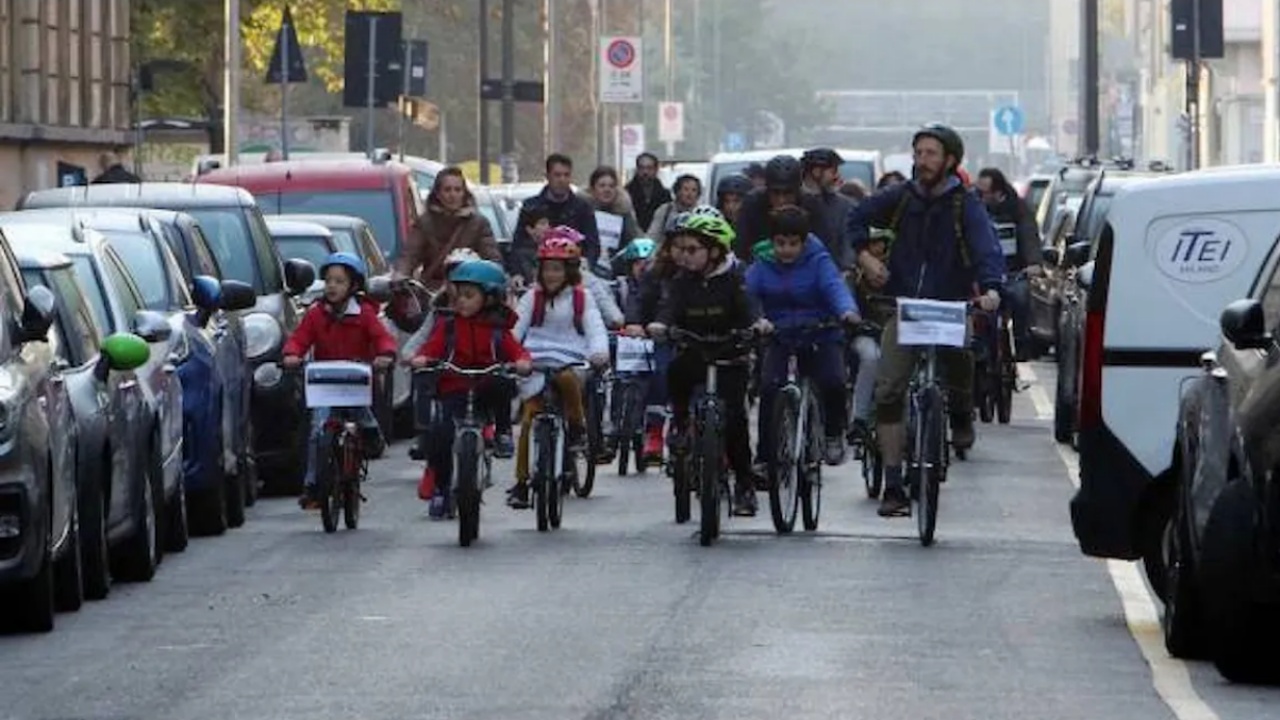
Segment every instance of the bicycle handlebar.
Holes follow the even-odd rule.
[[[414,369],[413,373],[432,373],[445,371],[468,377],[479,377],[492,375],[506,377],[515,375],[511,365],[506,363],[498,363],[481,368],[467,368],[456,365],[449,361],[439,361],[427,366]]]

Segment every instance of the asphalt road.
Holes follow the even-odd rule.
[[[1007,427],[983,426],[971,459],[954,467],[942,497],[938,545],[920,548],[913,520],[881,520],[865,497],[853,463],[828,474],[821,532],[776,538],[766,517],[730,520],[718,546],[699,548],[691,526],[674,525],[667,482],[652,472],[643,478],[603,475],[592,499],[568,501],[564,529],[539,535],[531,513],[507,510],[496,487],[490,492],[477,547],[459,549],[454,524],[429,521],[413,491],[418,471],[399,445],[376,464],[361,529],[325,536],[315,515],[304,514],[289,500],[261,501],[245,527],[218,539],[196,540],[183,556],[169,556],[152,584],[115,587],[109,599],[61,617],[53,635],[0,637],[0,718],[51,720],[401,719],[840,718],[982,720],[1042,718],[1227,720],[1277,717],[1280,690],[1227,686],[1208,666],[1171,661],[1152,651],[1151,603],[1130,565],[1086,559],[1076,549],[1067,516],[1069,458],[1050,441],[1045,393],[1033,389],[1016,397],[1015,421]],[[1050,368],[1035,365],[1041,384],[1053,382]]]

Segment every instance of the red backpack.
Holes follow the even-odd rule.
[[[585,329],[583,319],[585,313],[586,299],[586,291],[582,284],[572,286],[573,317],[575,328],[579,335],[585,335]],[[535,287],[533,291],[534,295],[534,305],[530,326],[542,326],[545,318],[546,299],[541,287]]]

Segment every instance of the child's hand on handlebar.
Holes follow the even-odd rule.
[[[977,301],[978,306],[983,310],[987,312],[993,312],[999,308],[1000,304],[1000,294],[995,290],[989,290],[979,297]]]
[[[757,333],[763,335],[767,335],[773,332],[774,327],[772,322],[765,318],[761,318],[755,322],[751,329]]]
[[[840,316],[841,322],[849,326],[854,326],[860,323],[862,319],[858,312],[854,311],[849,311]]]
[[[514,366],[515,374],[525,377],[531,375],[533,370],[533,365],[531,360],[525,359],[515,361]]]
[[[609,354],[596,354],[589,357],[589,361],[594,367],[599,368],[607,366],[609,362]]]
[[[282,358],[281,364],[286,368],[291,369],[298,368],[302,363],[302,358],[295,355],[287,355]]]

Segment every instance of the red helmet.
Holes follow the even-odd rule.
[[[957,166],[955,172],[965,188],[972,187],[972,179],[968,172],[962,167]]]
[[[578,261],[582,255],[579,245],[572,240],[562,235],[553,235],[554,230],[547,233],[538,248],[537,260],[544,260]]]

